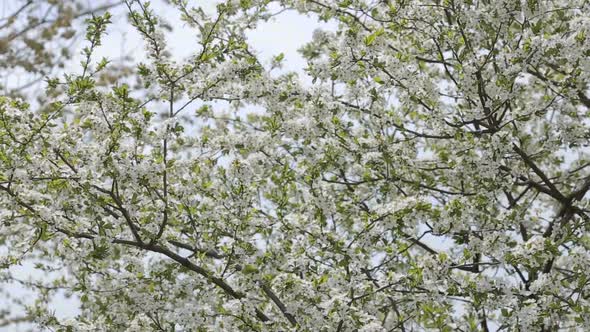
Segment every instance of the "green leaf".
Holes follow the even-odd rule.
[[[251,274],[256,273],[259,271],[257,267],[251,264],[246,264],[243,269],[243,273],[247,274]]]

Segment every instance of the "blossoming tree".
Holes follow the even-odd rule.
[[[590,2],[582,0],[338,0],[221,0],[213,14],[198,7],[198,1],[170,0],[199,39],[194,54],[184,62],[173,60],[157,13],[143,0],[126,0],[130,24],[145,38],[147,59],[135,71],[139,85],[98,85],[95,78],[110,66],[92,56],[110,22],[108,13],[89,20],[81,74],[49,79],[47,95],[56,96],[40,111],[22,100],[0,97],[0,238],[6,250],[1,262],[3,268],[33,260],[41,270],[62,272],[46,284],[30,283],[26,286],[41,290],[40,300],[27,308],[40,327],[61,331],[550,331],[590,329],[590,149]],[[296,74],[274,72],[284,58],[278,54],[269,66],[259,60],[244,33],[277,14],[271,8],[294,10],[339,24],[335,32],[317,31],[312,40],[301,48],[312,84],[304,84]],[[80,298],[80,314],[75,321],[59,321],[46,302],[57,289],[65,289]]]
[[[26,90],[34,86],[46,76],[51,74],[58,68],[63,68],[75,54],[72,49],[78,41],[80,36],[77,32],[80,26],[81,21],[93,13],[97,13],[123,5],[121,1],[109,0],[99,1],[98,5],[91,5],[85,0],[17,0],[17,1],[4,1],[0,7],[0,68],[2,72],[0,86],[4,94],[15,96],[22,96]],[[43,94],[38,94],[34,97],[43,98]]]

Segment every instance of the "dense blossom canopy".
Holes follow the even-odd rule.
[[[590,329],[590,107],[590,2],[583,0],[230,0],[219,2],[214,13],[198,8],[199,1],[170,1],[199,39],[194,54],[185,61],[175,61],[166,43],[166,25],[146,1],[126,0],[129,21],[145,39],[147,60],[135,68],[136,85],[97,83],[97,76],[110,70],[108,62],[92,57],[108,29],[110,15],[98,15],[89,20],[81,72],[49,79],[46,95],[53,99],[41,108],[18,98],[0,97],[0,230],[2,279],[13,280],[8,268],[29,260],[59,276],[44,284],[22,281],[28,287],[39,290],[40,300],[29,306],[26,313],[42,328],[65,331],[539,331]],[[301,48],[312,82],[305,83],[297,74],[280,71],[283,54],[264,64],[249,44],[245,34],[285,8],[338,24],[334,32],[316,30],[312,40]],[[46,301],[60,288],[79,296],[82,311],[76,320],[59,321]]]

